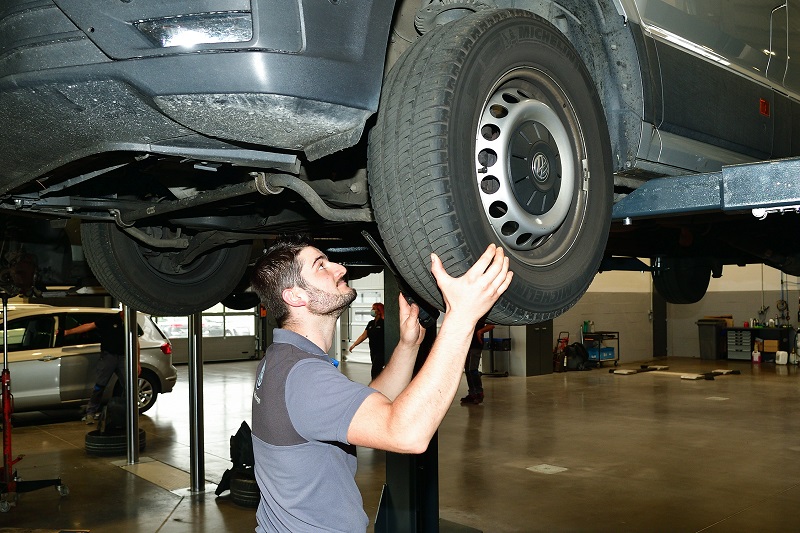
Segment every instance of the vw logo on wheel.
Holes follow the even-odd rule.
[[[550,171],[549,160],[542,152],[537,152],[533,159],[532,166],[533,177],[539,182],[543,182],[548,179]]]

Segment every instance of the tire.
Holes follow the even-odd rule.
[[[113,223],[97,222],[82,222],[81,227],[81,239],[87,261],[98,281],[116,298],[141,312],[162,316],[177,315],[190,315],[204,310],[218,303],[231,293],[241,278],[249,260],[251,247],[249,243],[215,249],[199,257],[186,266],[177,266],[174,262],[174,251],[158,251],[149,249],[120,230]],[[155,233],[160,233],[162,228],[154,228]]]
[[[251,309],[259,305],[260,301],[259,296],[253,292],[235,292],[230,294],[221,300],[221,303],[226,307],[230,309],[243,311]]]
[[[108,456],[125,455],[127,452],[127,442],[125,430],[109,430],[105,432],[101,432],[98,430],[91,431],[85,435],[85,449],[87,454],[97,456]],[[140,428],[138,432],[139,438],[139,451],[143,451],[146,446],[146,434],[144,430]]]
[[[139,415],[148,411],[155,403],[160,390],[160,384],[158,379],[155,374],[147,370],[142,370],[141,374],[138,379],[138,403]]]
[[[437,252],[450,275],[462,276],[492,242],[505,248],[514,274],[512,285],[492,308],[487,320],[497,324],[533,323],[551,319],[569,309],[587,289],[599,267],[608,236],[613,188],[610,142],[604,114],[591,78],[569,41],[545,20],[523,10],[484,10],[435,29],[419,39],[394,66],[384,84],[376,126],[371,130],[369,145],[369,185],[376,221],[385,245],[399,272],[420,296],[442,310],[444,303],[430,271],[429,253]],[[536,202],[536,207],[525,206],[519,198]]]
[[[244,472],[238,471],[234,471],[231,477],[230,486],[230,490],[231,500],[236,504],[244,507],[257,508],[260,500],[260,491],[251,468]]]
[[[652,276],[654,288],[666,302],[674,304],[690,304],[699,302],[707,292],[711,276],[711,266],[708,260],[703,258],[687,257],[658,257],[652,261]]]

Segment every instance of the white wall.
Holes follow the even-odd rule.
[[[649,272],[611,271],[598,274],[587,292],[572,309],[554,320],[554,346],[560,331],[569,331],[570,342],[580,341],[580,332],[584,321],[594,321],[594,331],[612,331],[619,332],[619,350],[617,355],[622,363],[643,360],[652,358],[651,278]]]

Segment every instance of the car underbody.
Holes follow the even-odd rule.
[[[776,236],[796,233],[796,213],[756,221],[749,213],[679,213],[611,225],[611,205],[653,178],[719,171],[721,166],[793,154],[796,148],[766,143],[759,136],[726,135],[735,112],[719,121],[724,131],[690,137],[686,124],[706,112],[702,99],[686,102],[684,117],[662,111],[686,90],[679,75],[673,86],[660,87],[647,63],[657,57],[664,77],[687,68],[720,84],[742,83],[733,96],[754,91],[743,77],[663,46],[632,9],[636,2],[531,0],[513,8],[510,2],[459,0],[373,0],[367,13],[358,6],[335,2],[304,11],[293,3],[277,11],[264,1],[218,0],[213,12],[195,13],[192,2],[177,0],[146,6],[65,0],[42,1],[35,5],[15,0],[0,15],[0,46],[0,120],[9,126],[0,133],[0,211],[6,217],[39,216],[56,230],[67,229],[70,246],[81,245],[94,275],[112,294],[140,310],[156,314],[189,314],[246,289],[247,267],[266,244],[285,233],[312,233],[333,258],[355,266],[380,265],[359,233],[364,230],[379,237],[411,289],[437,308],[444,304],[424,262],[432,250],[444,255],[447,268],[460,275],[490,241],[507,247],[514,263],[515,286],[489,316],[494,323],[530,323],[552,318],[575,304],[599,268],[615,268],[614,256],[677,259],[706,274],[720,275],[723,265],[762,262],[796,273],[796,243]],[[4,239],[17,256],[4,258],[6,279],[20,268],[19,251],[37,240],[9,229]],[[173,43],[176,29],[213,27],[226,31],[187,47]],[[64,285],[87,283],[86,269],[69,272],[50,279]],[[741,121],[744,131],[764,131],[765,117]],[[794,104],[782,95],[774,107]],[[42,280],[60,267],[46,266]]]

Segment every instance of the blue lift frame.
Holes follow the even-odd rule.
[[[718,172],[658,178],[648,181],[614,205],[612,212],[612,221],[621,220],[627,224],[637,219],[715,211],[730,212],[752,211],[754,216],[761,218],[772,212],[800,211],[800,158],[786,159],[727,166]]]

